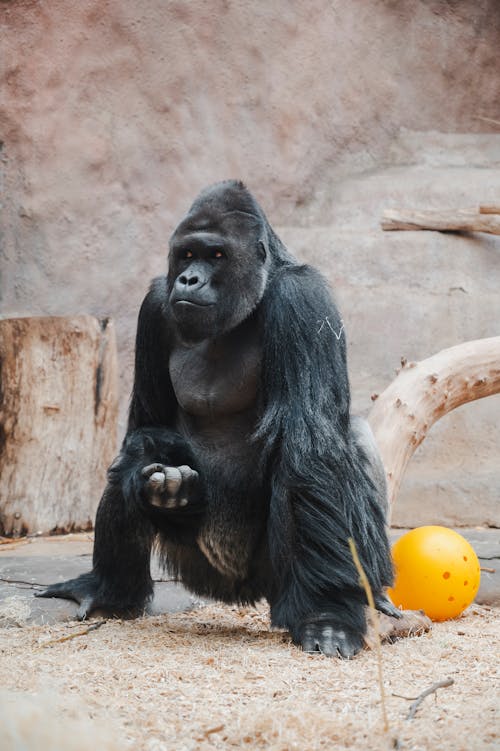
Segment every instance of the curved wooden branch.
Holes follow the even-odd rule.
[[[483,211],[466,209],[454,210],[422,210],[418,211],[412,210],[393,209],[384,211],[381,223],[382,229],[386,231],[407,230],[459,231],[464,232],[484,232],[500,236],[500,217],[490,210]],[[482,209],[488,209],[485,205]]]
[[[402,363],[402,369],[396,378],[377,399],[368,418],[379,448],[387,475],[389,503],[392,507],[408,462],[435,422],[449,412],[462,404],[500,392],[500,336],[467,342],[442,351],[418,363]]]

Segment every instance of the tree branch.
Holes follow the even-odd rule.
[[[407,720],[413,719],[419,706],[427,696],[437,691],[437,689],[452,686],[455,680],[449,678],[435,683],[425,690],[414,700],[410,706],[408,713],[406,717]]]
[[[481,232],[500,235],[500,216],[495,215],[498,212],[488,211],[481,212],[475,209],[449,210],[423,210],[419,211],[399,209],[391,209],[383,212],[381,223],[382,229],[387,231],[402,230],[423,230],[446,231]],[[484,206],[483,209],[495,208]]]
[[[404,363],[399,375],[376,400],[368,418],[378,445],[387,475],[389,504],[393,504],[408,462],[435,422],[449,412],[462,404],[500,392],[500,336],[467,342],[447,349],[418,363]]]
[[[488,205],[484,204],[486,205],[480,205],[479,210],[480,214],[491,214],[495,215],[500,214],[500,204],[494,204]]]

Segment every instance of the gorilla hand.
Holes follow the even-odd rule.
[[[302,621],[299,631],[299,642],[305,652],[312,653],[318,652],[327,656],[339,657],[348,659],[354,657],[364,646],[364,635],[363,631],[350,625],[341,624],[334,613],[314,613]]]
[[[188,506],[197,490],[199,477],[197,472],[185,464],[177,467],[167,466],[157,463],[153,463],[143,468],[142,475],[145,480],[144,491],[147,501],[154,506],[163,509],[178,509]]]

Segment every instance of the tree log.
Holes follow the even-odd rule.
[[[418,363],[402,363],[403,367],[397,377],[376,400],[368,418],[376,439],[386,471],[390,508],[394,503],[407,463],[434,423],[450,411],[465,403],[491,395],[500,393],[500,336],[467,342],[442,351]]]
[[[445,211],[437,210],[430,210],[420,211],[392,209],[384,211],[381,223],[382,229],[387,231],[402,230],[424,230],[445,231],[482,232],[500,235],[500,217],[488,212],[488,214],[469,209]]]
[[[90,316],[73,317],[25,318],[0,320],[0,518],[0,534],[11,536],[40,532],[60,532],[91,527],[99,498],[104,487],[106,470],[115,453],[118,411],[116,342],[113,324],[107,320],[100,321]]]

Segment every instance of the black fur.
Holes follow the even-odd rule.
[[[365,599],[348,546],[348,538],[353,536],[380,609],[397,616],[383,592],[393,579],[385,523],[385,482],[370,430],[357,418],[351,418],[343,323],[323,277],[311,267],[297,264],[275,234],[257,203],[241,183],[228,180],[203,191],[172,236],[168,277],[156,278],[141,308],[137,332],[135,378],[127,434],[119,456],[109,470],[108,483],[98,510],[92,573],[49,588],[42,596],[70,597],[81,603],[80,617],[100,606],[115,612],[139,613],[153,593],[148,561],[152,545],[157,540],[167,569],[192,591],[229,602],[252,603],[264,596],[270,603],[272,624],[289,629],[295,642],[307,649],[350,657],[361,648],[365,631]]]

